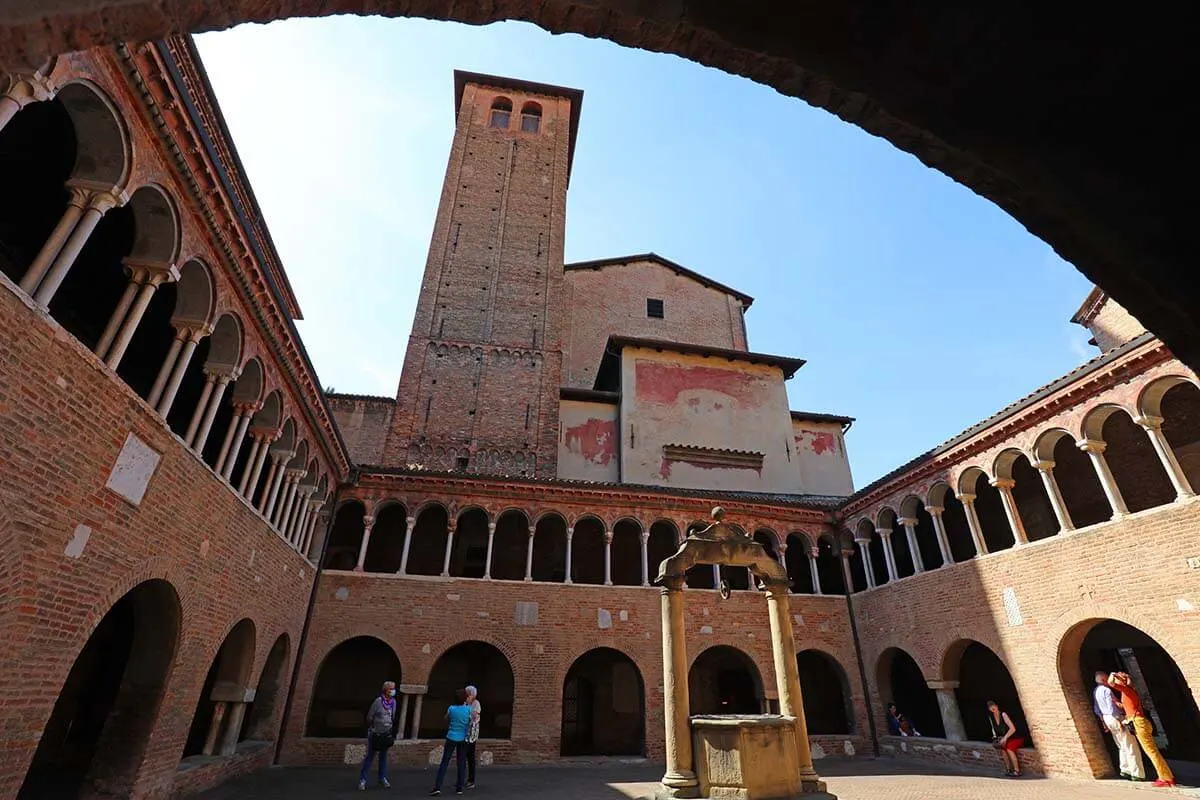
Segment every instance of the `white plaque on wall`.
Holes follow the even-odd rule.
[[[161,458],[161,455],[131,433],[127,437],[107,480],[106,487],[123,497],[135,505],[139,505]]]

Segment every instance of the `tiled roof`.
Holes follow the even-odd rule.
[[[335,400],[363,401],[387,403],[395,404],[397,400],[393,397],[346,393],[326,392],[326,397]]]

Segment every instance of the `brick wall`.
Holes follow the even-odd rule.
[[[327,398],[336,423],[346,445],[353,463],[374,465],[380,464],[396,406],[395,399],[389,398],[330,394]]]
[[[1145,332],[1145,327],[1121,305],[1111,298],[1107,298],[1088,326],[1102,352],[1107,352]]]

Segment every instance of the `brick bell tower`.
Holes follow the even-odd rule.
[[[456,129],[397,397],[397,408],[382,459],[389,465],[420,464],[430,470],[555,477],[564,308],[563,269],[566,195],[582,100],[582,91],[499,77],[455,71]]]

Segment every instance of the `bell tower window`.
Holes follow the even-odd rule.
[[[509,99],[502,97],[498,97],[492,102],[489,120],[489,127],[499,129],[508,129],[509,127],[512,109],[512,103]]]
[[[539,132],[542,113],[542,108],[538,103],[532,102],[526,102],[523,106],[521,112],[521,128],[522,132],[535,134]]]

